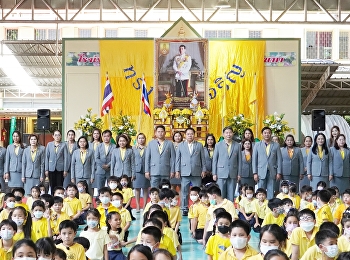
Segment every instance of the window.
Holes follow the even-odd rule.
[[[46,40],[46,29],[35,29],[35,40]]]
[[[310,31],[306,32],[306,58],[309,59],[332,59],[332,32],[323,32],[313,31]]]
[[[106,29],[105,32],[105,37],[108,38],[112,38],[117,37],[117,29]]]
[[[56,40],[56,34],[57,30],[55,29],[35,29],[35,40]],[[58,37],[60,40],[60,31],[58,31]]]
[[[81,38],[90,38],[91,36],[91,29],[79,29],[78,36]]]
[[[249,31],[249,38],[261,38],[261,31]]]
[[[135,30],[135,37],[147,37],[148,31],[146,30]]]
[[[205,33],[205,38],[231,38],[231,31],[229,30],[205,30],[204,35]]]
[[[6,39],[9,40],[17,40],[18,38],[18,29],[6,29]]]
[[[349,32],[340,32],[339,35],[339,59],[349,59]]]
[[[47,40],[56,40],[57,35],[59,40],[60,38],[61,40],[60,34],[60,30],[57,31],[56,29],[48,29],[47,32]]]

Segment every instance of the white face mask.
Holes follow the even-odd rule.
[[[310,200],[312,197],[311,193],[310,195],[306,196],[306,200]]]
[[[287,189],[289,188],[282,188],[282,192],[286,194],[287,194],[289,190]]]
[[[78,187],[78,190],[81,194],[84,190],[84,188],[82,187]]]
[[[317,189],[318,190],[322,190],[325,189],[321,186],[318,186]]]
[[[38,260],[52,260],[49,258],[39,257]]]
[[[34,214],[35,218],[40,219],[43,217],[44,212],[40,211],[36,211],[32,214]]]
[[[87,222],[87,226],[90,228],[94,228],[98,225],[98,221],[94,220],[88,220]]]
[[[101,197],[103,198],[100,198],[101,203],[104,204],[108,204],[110,202],[110,198],[106,197]]]
[[[231,237],[230,240],[232,246],[236,249],[242,249],[246,247],[247,243],[247,238],[245,237]]]
[[[169,186],[167,185],[163,185],[162,188],[169,188]]]
[[[35,257],[18,257],[14,258],[14,260],[37,260],[37,258]]]
[[[119,200],[114,200],[116,201],[112,201],[112,205],[117,208],[119,208],[121,205],[121,201]]]
[[[64,194],[58,194],[56,195],[64,199],[65,198]]]
[[[24,219],[12,219],[16,224],[17,226],[21,226],[24,222]]]
[[[333,258],[337,256],[339,251],[338,246],[336,245],[331,245],[329,246],[325,246],[327,250],[328,251],[324,252],[328,257]]]
[[[190,196],[190,199],[192,202],[196,202],[198,200],[198,196],[194,195],[196,196]]]
[[[350,228],[344,228],[344,234],[348,236],[350,236]]]
[[[117,187],[117,183],[110,183],[109,186],[111,190],[115,190]]]
[[[248,194],[245,196],[249,199],[253,198],[253,194]]]
[[[153,247],[155,246],[150,245],[145,243],[145,244],[142,245],[148,247],[149,247],[152,253],[153,253]]]
[[[279,246],[271,245],[272,246],[260,245],[260,250],[263,255],[264,255],[269,251],[275,249],[279,249]]]
[[[1,230],[0,233],[1,238],[5,240],[9,240],[13,238],[14,232],[14,231],[7,229],[3,229],[5,230]]]
[[[312,230],[314,228],[315,224],[314,222],[300,222],[299,224],[302,229],[306,232],[308,232]]]
[[[13,209],[15,206],[15,202],[8,202],[7,205],[8,208]]]
[[[178,205],[178,201],[176,200],[172,200],[171,205],[173,206],[177,206]]]

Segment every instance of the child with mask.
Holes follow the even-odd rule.
[[[3,260],[8,260],[12,259],[12,251],[14,243],[15,242],[13,238],[17,230],[17,226],[15,222],[11,220],[7,219],[3,220],[0,224],[0,234],[1,238],[0,243],[0,256],[2,255],[4,256]]]
[[[330,221],[328,222],[333,222],[333,218],[330,206],[328,204],[332,195],[331,194],[328,190],[320,190],[317,194],[317,207],[318,209],[316,215],[316,225],[319,226],[324,222]]]
[[[112,205],[118,209],[121,219],[121,223],[120,225],[122,229],[122,233],[124,234],[123,241],[126,242],[127,242],[129,233],[129,229],[132,221],[131,216],[128,210],[124,208],[123,207],[123,196],[121,193],[117,192],[112,194]]]
[[[240,219],[232,222],[231,227],[230,241],[231,245],[229,248],[219,256],[219,260],[245,260],[252,256],[256,255],[259,253],[251,247],[248,243],[251,237],[250,234],[251,228],[249,224],[245,221]]]
[[[289,185],[288,181],[285,180],[281,181],[280,188],[281,192],[275,197],[278,198],[282,200],[282,199],[287,198],[289,197],[288,192],[289,194]]]
[[[283,224],[284,219],[285,217],[284,213],[285,211],[282,204],[282,200],[277,198],[273,198],[268,201],[268,207],[271,211],[267,213],[261,226],[263,227],[263,226],[271,224],[276,224],[281,227]]]
[[[199,193],[199,198],[196,196],[191,195],[190,197],[192,196],[191,200],[195,202],[194,203],[190,208],[189,215],[189,217],[191,213],[194,216],[191,220],[191,236],[195,239],[196,239],[198,243],[203,243],[203,235],[204,229],[206,222],[206,217],[209,205],[209,201],[208,196],[205,190],[201,190]],[[194,206],[192,210],[194,211],[192,213],[191,211],[191,207]],[[191,194],[193,194],[192,191],[191,189]]]
[[[238,215],[239,219],[247,221],[250,225],[252,227],[254,226],[255,222],[254,203],[253,205],[254,200],[257,200],[254,197],[254,189],[252,186],[248,186],[245,191],[246,196],[241,199],[239,203],[239,207],[238,209],[239,213]]]
[[[228,248],[229,248],[231,244],[230,239],[230,233],[231,229],[232,217],[229,212],[223,212],[219,214],[216,217],[215,229],[217,229],[217,230],[216,234],[214,229],[213,234],[209,239],[207,243],[205,252],[208,256],[208,260],[218,260],[220,255]]]
[[[0,213],[0,222],[6,219],[8,219],[10,212],[12,212],[15,207],[15,197],[13,193],[6,193],[4,197],[4,199],[5,205],[3,209]]]
[[[106,227],[106,215],[110,212],[114,211],[119,212],[118,208],[112,205],[111,201],[112,195],[111,189],[108,187],[102,187],[104,188],[99,189],[99,198],[101,202],[101,204],[96,208],[97,210],[100,214],[100,227],[102,228]]]
[[[286,253],[288,257],[290,257],[292,252],[292,246],[290,240],[290,239],[292,232],[295,228],[299,226],[299,223],[298,212],[296,209],[292,208],[287,214],[284,220],[284,226],[283,226],[287,234],[287,238],[286,245],[285,253]]]
[[[39,239],[43,237],[52,237],[51,223],[50,218],[50,213],[49,209],[45,210],[45,203],[39,200],[34,202],[33,201],[32,210],[33,219],[32,224],[31,239],[35,242]]]

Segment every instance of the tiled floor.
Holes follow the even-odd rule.
[[[187,259],[196,260],[201,260],[206,259],[205,249],[192,238],[189,235],[189,222],[187,217],[183,217],[180,228],[182,235],[183,239],[182,250],[182,256],[183,260],[189,260]],[[142,211],[138,214],[133,214],[138,220],[133,221],[130,229],[130,233],[129,238],[136,237],[142,225]],[[251,239],[249,243],[251,245],[256,249],[258,248],[259,235],[253,232],[251,234]],[[124,248],[124,252],[126,255],[130,247]]]

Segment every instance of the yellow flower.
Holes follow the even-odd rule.
[[[192,111],[190,109],[186,109],[186,108],[182,110],[181,114],[184,115],[192,115]]]

